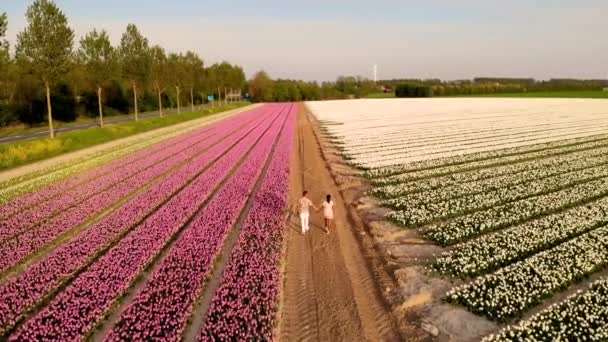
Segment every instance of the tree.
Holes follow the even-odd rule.
[[[19,33],[17,38],[16,55],[18,60],[34,74],[43,81],[46,91],[47,109],[50,137],[54,138],[51,103],[50,86],[69,70],[72,55],[74,32],[68,25],[66,16],[62,13],[52,0],[35,0],[26,11],[27,26],[24,31]]]
[[[161,118],[163,115],[162,98],[162,94],[164,91],[168,82],[169,75],[168,74],[168,62],[166,54],[164,49],[157,45],[150,48],[151,68],[151,73],[154,85],[156,91],[158,96],[158,101],[159,111]]]
[[[0,13],[0,49],[8,49],[8,43],[7,41],[3,39],[5,37],[7,29],[8,23],[7,17],[6,13],[2,13],[1,15]]]
[[[265,71],[262,70],[257,72],[254,76],[249,82],[249,92],[253,101],[256,102],[269,102],[273,100],[273,82]]]
[[[9,99],[9,84],[11,84],[11,67],[12,62],[10,58],[8,47],[8,42],[3,39],[6,33],[8,23],[6,13],[2,13],[4,14],[0,14],[0,76],[1,74],[0,83],[0,104],[2,104],[1,99]]]
[[[169,73],[171,80],[171,84],[175,87],[176,91],[177,103],[177,107],[178,113],[181,113],[180,96],[181,98],[180,92],[182,85],[184,82],[186,72],[185,71],[185,67],[184,56],[181,54],[171,53],[168,57],[168,63]]]
[[[100,126],[103,127],[103,118],[102,91],[104,83],[110,80],[115,75],[116,65],[115,51],[111,44],[107,34],[103,29],[100,33],[94,30],[81,39],[80,44],[80,48],[78,55],[79,61],[84,65],[86,72],[86,78],[96,87],[98,103]]]
[[[137,27],[133,24],[128,24],[126,32],[122,35],[120,49],[121,68],[123,76],[130,82],[133,90],[134,109],[135,121],[139,120],[138,119],[137,85],[143,86],[147,80],[150,70],[149,52],[148,41],[139,31]]]
[[[189,88],[190,92],[191,111],[194,111],[194,93],[196,85],[200,83],[204,73],[204,67],[203,60],[195,53],[191,51],[188,51],[183,58],[184,68],[184,82],[185,86]]]

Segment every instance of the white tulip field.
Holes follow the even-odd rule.
[[[360,169],[372,186],[370,193],[391,211],[385,218],[407,229],[415,229],[420,235],[445,248],[442,253],[429,260],[425,267],[431,275],[454,281],[454,286],[444,295],[443,300],[499,323],[500,329],[483,341],[607,341],[608,335],[608,100],[562,99],[443,98],[439,99],[403,99],[331,101],[308,103],[308,107],[319,122],[328,139],[342,154],[347,163]]]

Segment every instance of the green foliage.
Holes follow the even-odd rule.
[[[44,82],[53,83],[62,77],[69,69],[71,64],[74,33],[72,29],[68,27],[67,18],[51,0],[35,0],[27,10],[26,17],[28,24],[23,32],[19,33],[17,39],[16,54],[18,61],[35,75],[41,78]]]
[[[274,83],[266,72],[262,70],[257,72],[254,76],[249,82],[249,91],[251,98],[253,102],[271,102],[275,98],[276,98],[275,94]]]
[[[68,84],[64,82],[60,82],[57,86],[53,87],[51,94],[51,103],[52,109],[55,114],[54,119],[65,122],[75,121],[76,117],[76,103],[74,95]],[[37,95],[17,107],[15,115],[18,116],[20,121],[31,125],[44,121],[45,115],[47,109],[46,104],[46,99],[44,93],[40,91]]]
[[[165,89],[168,83],[170,78],[169,71],[168,62],[165,50],[161,46],[155,45],[150,50],[151,74],[154,86],[157,92],[162,93]]]
[[[10,168],[88,147],[121,138],[182,122],[199,118],[220,112],[237,108],[246,105],[246,103],[238,103],[199,111],[167,116],[162,118],[158,117],[141,119],[137,122],[126,122],[107,125],[102,128],[98,127],[58,134],[56,139],[40,138],[9,143],[0,145],[0,170]]]
[[[124,77],[132,83],[141,86],[148,80],[150,71],[150,61],[148,39],[143,36],[134,24],[128,24],[126,31],[122,36],[119,51],[122,75]]]
[[[429,97],[433,96],[433,91],[431,87],[426,85],[412,84],[400,84],[395,89],[395,96],[403,98],[406,97]]]
[[[7,17],[6,13],[2,13],[1,15],[0,13],[0,49],[8,49],[8,43],[7,41],[3,39],[5,37],[7,29],[8,23]]]
[[[80,48],[78,52],[78,60],[85,68],[87,77],[94,86],[100,87],[106,82],[116,76],[117,63],[115,51],[111,44],[108,36],[105,30],[99,31],[93,30],[83,37],[80,41]]]

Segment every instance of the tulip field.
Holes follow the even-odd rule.
[[[349,164],[359,168],[372,186],[370,193],[389,211],[386,218],[406,229],[414,229],[423,237],[442,247],[444,251],[424,263],[427,273],[452,281],[454,286],[443,295],[443,301],[463,308],[498,323],[499,329],[483,341],[608,341],[608,100],[546,99],[423,99],[314,102],[307,104],[320,123],[326,136]]]
[[[272,339],[278,302],[280,254],[284,236],[283,224],[287,205],[289,162],[295,124],[296,106],[292,104],[268,104],[233,115],[197,128],[156,138],[149,142],[139,141],[85,161],[80,160],[49,170],[47,175],[34,174],[5,182],[6,190],[0,194],[0,340],[19,341],[37,340],[68,341],[92,338],[112,341],[133,340],[180,341],[188,329],[210,277],[218,278],[218,288],[210,295],[210,305],[196,334],[199,341]],[[224,269],[218,269],[217,259],[223,252],[229,255]]]

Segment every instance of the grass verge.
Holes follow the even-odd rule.
[[[13,142],[0,145],[0,171],[63,154],[117,139],[126,137],[183,122],[242,107],[250,103],[245,102],[232,104],[206,109],[199,111],[174,114],[160,118],[158,117],[140,119],[138,122],[125,122],[107,125],[102,128],[98,127],[90,128],[58,134],[54,140],[46,137]]]

